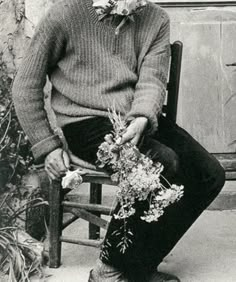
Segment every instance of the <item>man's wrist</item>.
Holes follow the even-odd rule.
[[[137,122],[137,121],[143,123],[143,124],[147,124],[148,122],[148,118],[143,116],[137,116],[139,117],[135,117],[129,120],[131,124],[132,123]]]

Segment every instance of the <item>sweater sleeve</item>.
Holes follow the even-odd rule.
[[[22,127],[29,139],[32,145],[32,151],[36,160],[41,159],[56,148],[62,146],[60,139],[53,131],[50,126],[46,112],[44,108],[44,94],[43,89],[45,85],[47,76],[56,65],[65,47],[66,37],[65,39],[66,32],[59,15],[55,9],[55,11],[51,9],[45,17],[41,21],[37,27],[29,47],[26,52],[25,56],[19,68],[13,84],[12,95],[13,93],[13,100],[17,116]]]
[[[158,115],[161,113],[163,104],[165,99],[170,55],[170,24],[168,15],[163,11],[163,21],[159,31],[156,37],[153,41],[150,47],[143,60],[139,73],[139,78],[135,88],[134,99],[132,103],[131,110],[127,115],[127,119],[130,120],[134,119],[135,117],[142,116],[147,117],[149,121],[149,125],[148,125],[150,133],[156,130],[158,125]]]

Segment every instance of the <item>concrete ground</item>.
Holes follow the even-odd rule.
[[[176,275],[184,282],[236,282],[236,210],[212,211],[207,210],[198,220],[177,245],[160,266],[159,270],[165,271]],[[47,278],[46,282],[87,282],[89,271],[94,264],[99,254],[99,250],[94,248],[63,243],[62,260],[62,264],[60,268],[56,269],[46,269],[46,274],[51,276]],[[78,220],[73,227],[68,227],[65,231],[65,235],[72,236],[80,233],[83,238],[87,235],[87,223],[83,223],[83,220]]]

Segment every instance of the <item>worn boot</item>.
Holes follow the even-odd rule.
[[[150,278],[151,279],[147,281],[149,282],[181,282],[180,279],[173,275],[161,272],[156,271],[158,272],[153,273]]]
[[[104,263],[99,260],[98,260],[93,270],[90,271],[89,279],[88,282],[128,282],[128,279],[125,278],[122,272],[110,265]]]

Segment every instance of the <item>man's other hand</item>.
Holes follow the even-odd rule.
[[[138,117],[134,119],[127,128],[126,132],[123,135],[120,139],[120,141],[118,138],[117,145],[121,145],[127,142],[131,142],[132,144],[137,145],[141,136],[147,125],[148,121],[149,120],[145,117]]]
[[[65,152],[62,148],[58,148],[48,154],[45,160],[45,169],[49,177],[53,180],[58,179],[63,176],[64,176],[69,167],[70,162],[69,157],[66,151]]]

